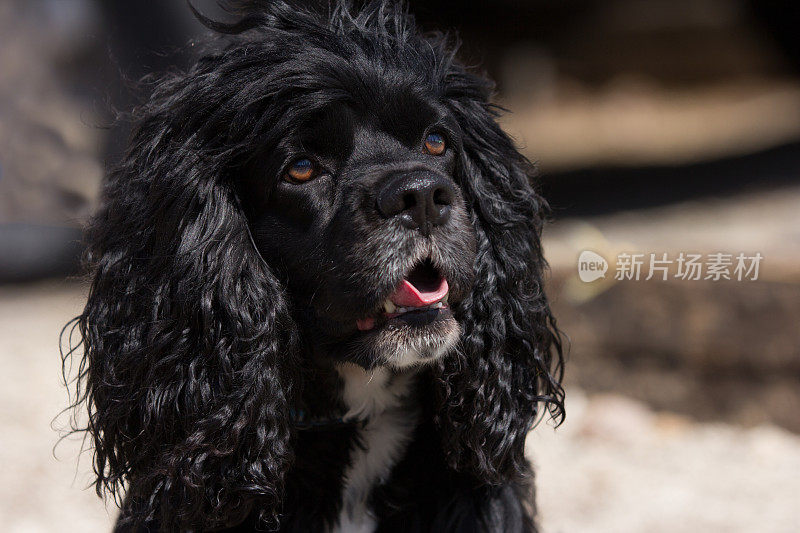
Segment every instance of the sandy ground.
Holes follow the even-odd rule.
[[[0,424],[0,529],[9,532],[38,532],[53,531],[57,526],[61,533],[78,532],[109,531],[115,513],[112,506],[107,510],[91,489],[85,490],[91,481],[89,456],[84,454],[79,464],[77,460],[81,444],[80,439],[65,440],[56,447],[59,435],[52,427],[66,427],[67,418],[54,419],[67,404],[66,390],[60,383],[61,364],[58,348],[58,336],[61,328],[82,306],[84,287],[75,284],[50,283],[42,285],[0,288]]]
[[[544,532],[795,532],[800,528],[800,437],[770,426],[746,429],[723,424],[698,424],[668,413],[654,413],[641,404],[616,395],[592,396],[577,390],[568,390],[568,422],[557,430],[543,424],[528,438],[529,451],[537,469],[538,500]],[[54,449],[58,436],[51,424],[68,399],[59,382],[60,364],[56,341],[61,326],[80,309],[85,288],[76,284],[53,282],[22,287],[0,287],[0,448],[0,523],[4,532],[48,532],[57,527],[60,533],[108,531],[116,511],[110,504],[107,509],[88,486],[90,482],[88,456],[77,462],[80,440],[66,440]],[[55,422],[63,427],[65,418]]]

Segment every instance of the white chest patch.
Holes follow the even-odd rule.
[[[395,375],[385,368],[379,368],[373,371],[367,371],[352,363],[344,363],[337,369],[344,381],[343,399],[348,409],[345,418],[367,420],[366,424],[359,432],[361,446],[355,446],[351,452],[349,467],[345,470],[341,510],[337,524],[332,529],[332,533],[368,533],[374,531],[376,523],[368,504],[368,500],[373,487],[386,481],[392,468],[404,451],[415,425],[415,415],[401,408],[402,398],[408,393],[413,377],[413,372]]]

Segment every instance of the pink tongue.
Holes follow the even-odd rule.
[[[438,286],[435,290],[429,291],[421,291],[405,278],[397,289],[389,298],[396,305],[402,307],[423,307],[437,302],[447,295],[449,288],[446,278],[441,278]]]

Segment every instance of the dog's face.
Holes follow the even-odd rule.
[[[446,109],[422,91],[375,85],[373,104],[354,98],[334,102],[305,117],[298,126],[285,132],[277,146],[249,167],[241,195],[246,206],[254,239],[260,253],[287,285],[298,319],[314,346],[327,357],[354,362],[366,368],[382,365],[401,367],[431,360],[446,353],[459,338],[460,328],[451,310],[471,289],[475,253],[475,235],[456,176],[461,147],[461,131]]]

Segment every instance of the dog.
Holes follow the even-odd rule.
[[[188,71],[163,77],[141,110],[125,156],[104,182],[101,203],[86,232],[91,286],[84,312],[74,320],[82,342],[74,405],[87,409],[98,495],[109,494],[121,508],[116,531],[488,531],[535,531],[532,470],[523,453],[526,434],[545,415],[563,421],[563,358],[560,337],[543,289],[544,260],[539,239],[547,205],[531,188],[532,167],[497,124],[491,83],[457,61],[455,40],[444,34],[422,34],[403,4],[373,0],[356,7],[343,0],[315,6],[278,0],[229,4],[237,18],[228,24],[194,14],[223,41],[209,48]]]

